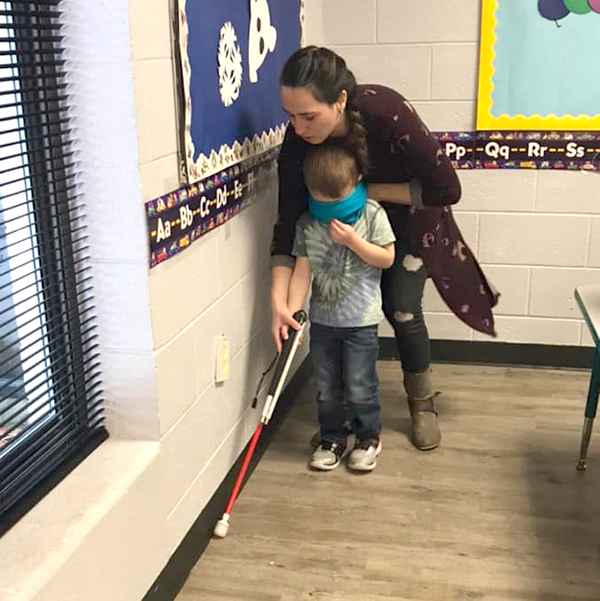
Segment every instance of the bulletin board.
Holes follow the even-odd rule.
[[[177,16],[176,31],[180,95],[179,111],[182,184],[192,184],[276,147],[282,142],[288,119],[281,106],[278,81],[281,70],[288,57],[301,46],[304,16],[304,0],[176,0]]]
[[[481,41],[477,120],[477,130],[600,131],[600,9],[600,0],[482,0]]]

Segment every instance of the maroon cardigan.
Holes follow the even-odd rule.
[[[428,272],[445,303],[463,322],[478,331],[495,336],[492,308],[496,305],[499,294],[486,279],[477,261],[465,242],[453,217],[450,206],[460,200],[461,190],[460,183],[451,163],[435,138],[420,119],[414,109],[400,94],[384,86],[366,85],[359,86],[358,107],[368,134],[370,168],[366,178],[368,183],[409,183],[412,202],[410,207],[382,202],[391,220],[402,224],[401,229],[409,233],[412,252],[421,257]],[[294,265],[294,260],[291,254],[297,219],[307,210],[306,190],[303,173],[303,163],[308,144],[298,137],[290,124],[287,130],[279,157],[279,216],[275,227],[271,251],[273,265]]]

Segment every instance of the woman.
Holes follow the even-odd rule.
[[[413,426],[413,442],[419,450],[436,448],[441,440],[435,407],[430,365],[430,343],[422,311],[423,290],[427,277],[431,277],[443,299],[459,318],[478,331],[495,336],[492,309],[499,295],[488,283],[458,229],[449,206],[458,202],[461,192],[460,183],[449,160],[411,105],[397,92],[383,86],[359,85],[343,59],[329,49],[310,46],[297,51],[286,62],[280,78],[282,101],[290,120],[279,158],[279,217],[275,228],[271,252],[272,280],[271,294],[273,318],[272,330],[277,348],[281,346],[280,336],[285,324],[298,329],[287,305],[288,291],[294,260],[291,255],[296,221],[307,209],[306,190],[303,173],[303,162],[308,146],[320,144],[331,137],[344,139],[362,165],[369,198],[380,202],[386,210],[397,239],[395,263],[382,277],[383,312],[394,329]]]

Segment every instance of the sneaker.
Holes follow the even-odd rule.
[[[376,466],[377,462],[376,460],[382,449],[382,443],[380,438],[373,438],[371,439],[365,439],[357,441],[348,459],[348,468],[357,471],[372,471]]]
[[[322,441],[313,453],[309,465],[314,469],[325,471],[329,471],[338,467],[342,459],[346,453],[346,447],[340,444],[327,441]]]

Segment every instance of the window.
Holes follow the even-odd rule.
[[[67,471],[107,437],[103,422],[99,367],[82,201],[77,194],[77,166],[70,136],[67,85],[64,78],[65,61],[62,55],[59,0],[32,2],[0,1],[0,535]]]

